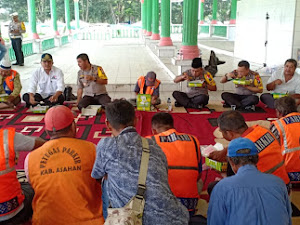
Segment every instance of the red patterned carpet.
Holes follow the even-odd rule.
[[[180,132],[185,132],[196,136],[199,140],[201,145],[214,144],[214,139],[213,132],[217,126],[216,121],[221,112],[213,112],[208,114],[173,113],[174,121],[176,129]],[[7,127],[14,127],[16,131],[27,135],[40,137],[45,139],[49,139],[44,129],[44,114],[34,114],[22,105],[20,105],[14,110],[4,110],[0,111],[0,127],[4,128]],[[77,138],[87,140],[97,144],[102,137],[109,136],[112,134],[108,131],[105,125],[105,114],[103,113],[93,117],[80,116],[79,113],[76,119],[77,129],[78,129]],[[155,112],[143,112],[137,111],[136,114],[138,120],[136,127],[138,132],[143,136],[151,135],[151,119]],[[264,120],[269,117],[275,117],[275,110],[266,109],[266,113],[243,113],[244,116],[247,121],[258,120]],[[21,152],[19,160],[18,168],[23,168],[23,162],[27,152]]]

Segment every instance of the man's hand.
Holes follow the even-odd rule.
[[[12,103],[14,101],[15,97],[11,95],[9,95],[7,101],[8,103]]]
[[[282,80],[278,79],[274,81],[274,84],[277,85],[281,85],[283,83]]]
[[[188,80],[189,78],[187,74],[188,73],[184,73],[181,75],[181,79],[184,80]]]
[[[227,73],[226,76],[228,80],[233,79],[235,78],[235,74],[231,72],[232,73]]]
[[[29,94],[29,100],[30,104],[34,105],[39,104],[37,103],[39,102],[35,101],[34,96]]]
[[[226,162],[227,160],[226,156],[227,154],[227,148],[223,149],[225,150],[219,151],[214,151],[209,154],[208,158],[221,162]]]
[[[57,102],[58,98],[58,96],[54,95],[50,97],[49,100],[49,101],[53,103],[56,102]]]

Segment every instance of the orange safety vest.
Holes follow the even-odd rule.
[[[47,142],[42,146],[29,154],[28,159],[28,169],[30,182],[35,192],[32,204],[33,210],[33,214],[32,221],[33,225],[47,225],[84,224],[95,225],[104,223],[102,212],[101,186],[96,180],[91,177],[91,173],[95,159],[96,153],[95,146],[93,143],[73,138],[59,138]]]
[[[199,198],[197,183],[199,175],[199,165],[201,157],[201,153],[199,150],[199,142],[196,138],[191,135],[186,134],[182,133],[178,133],[175,129],[170,129],[166,131],[154,136],[156,142],[161,148],[165,154],[167,159],[168,165],[168,179],[171,190],[177,198]]]
[[[20,183],[18,182],[15,168],[16,160],[16,154],[14,150],[14,144],[15,128],[7,128],[5,129],[0,129],[0,189],[0,217],[8,215],[18,210],[22,207],[23,208],[24,195],[23,195]]]
[[[284,159],[281,153],[280,145],[273,134],[267,129],[258,125],[255,125],[248,129],[242,136],[247,138],[251,140],[256,146],[258,150],[259,160],[257,164],[257,169],[262,172],[272,174],[280,177],[287,185],[290,181],[284,163]]]
[[[278,131],[278,133],[280,140],[282,155],[284,156],[286,168],[287,172],[300,172],[300,113],[296,112],[287,115],[273,122],[272,122]]]
[[[137,80],[138,84],[138,85],[140,89],[139,95],[140,94],[148,94],[152,95],[155,89],[159,87],[158,86],[160,85],[160,80],[156,79],[155,82],[156,83],[152,86],[147,86],[146,93],[144,93],[144,92],[145,78],[146,77],[143,76],[139,77],[138,82]]]
[[[5,80],[6,84],[10,90],[11,91],[15,90],[14,89],[14,79],[17,73],[15,70],[11,70],[11,75],[6,77]]]

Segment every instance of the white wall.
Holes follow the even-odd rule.
[[[296,1],[300,1],[300,0],[242,0],[238,1],[237,12],[237,21],[235,47],[234,52],[235,56],[256,63],[262,63],[266,62],[269,65],[283,64],[286,59],[292,57],[292,55],[294,24]],[[266,13],[268,12],[270,18],[268,21],[268,39],[267,56],[265,61],[265,45],[264,45],[266,38]]]

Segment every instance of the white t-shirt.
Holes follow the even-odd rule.
[[[269,79],[267,83],[268,84],[278,79],[282,80],[283,83],[280,85],[276,85],[275,89],[272,91],[275,93],[287,93],[287,92],[291,94],[300,94],[300,76],[299,74],[295,72],[292,78],[292,79],[287,82],[285,82],[284,71],[284,69],[282,68],[273,73],[271,77]]]
[[[54,66],[52,66],[52,68],[49,74],[49,75],[46,73],[42,67],[38,68],[33,74],[31,79],[28,92],[33,94],[38,93],[44,98],[46,98],[50,96],[50,95],[54,95],[57,91],[64,91],[64,85],[65,87],[64,80],[64,76],[62,71],[58,68]]]

